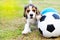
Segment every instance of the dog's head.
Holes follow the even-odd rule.
[[[37,8],[38,7],[36,7],[32,4],[27,5],[24,9],[24,18],[25,16],[27,20],[27,18],[32,19],[36,17],[36,15],[39,15],[40,14]]]

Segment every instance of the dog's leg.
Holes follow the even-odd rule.
[[[30,25],[28,21],[27,20],[27,24],[26,22],[23,32],[22,30],[22,34],[26,34],[31,32],[29,25]]]

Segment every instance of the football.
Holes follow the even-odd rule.
[[[39,32],[45,37],[56,37],[60,36],[60,16],[58,12],[56,12],[58,11],[53,8],[45,8],[45,9],[41,11],[42,16],[38,22],[38,24]]]

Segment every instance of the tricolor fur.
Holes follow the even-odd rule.
[[[36,7],[32,4],[27,5],[24,9],[24,17],[26,18],[26,22],[23,32],[22,30],[22,34],[26,34],[30,32],[31,32],[30,25],[32,24],[36,24],[37,22],[37,18],[38,20],[41,16],[40,13],[37,8],[38,7]]]

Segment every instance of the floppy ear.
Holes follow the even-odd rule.
[[[36,19],[39,20],[40,20],[40,19],[42,15],[41,15],[39,10],[37,8],[36,15]]]
[[[28,7],[25,7],[24,10],[24,12],[23,16],[26,17],[27,20],[26,8]]]
[[[36,15],[36,20],[40,20],[40,19],[42,16],[40,13]]]
[[[26,17],[25,10],[23,16]]]
[[[24,12],[23,16],[26,17],[26,13],[25,15],[26,11],[26,7],[24,8]]]
[[[36,14],[39,15],[40,15],[40,13],[38,9],[37,8]]]

